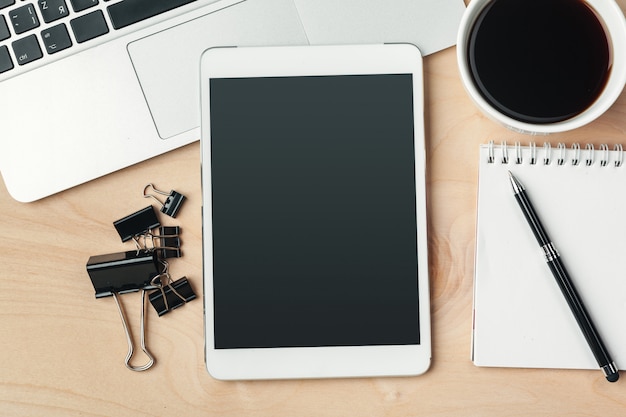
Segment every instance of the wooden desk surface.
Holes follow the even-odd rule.
[[[199,149],[197,143],[32,204],[16,203],[0,184],[0,416],[223,416],[432,416],[622,416],[626,407],[626,376],[616,384],[608,384],[599,371],[492,369],[475,367],[470,360],[473,267],[478,145],[489,140],[527,143],[534,138],[515,134],[485,118],[471,103],[460,82],[456,66],[455,47],[425,58],[426,80],[430,267],[431,275],[433,353],[432,367],[424,376],[405,378],[231,382],[214,381],[205,370],[203,354],[203,329]],[[167,223],[182,226],[184,257],[171,262],[173,277],[188,276],[200,298],[159,319],[148,305],[147,343],[158,363],[148,372],[133,373],[123,365],[127,345],[113,298],[96,300],[84,266],[90,255],[133,249],[120,242],[111,222],[151,203],[141,197],[143,188],[149,181],[166,190],[173,188],[189,197],[178,218]],[[550,143],[626,143],[626,92],[599,121],[571,133],[548,136]],[[122,297],[132,328],[138,327],[140,298],[138,293]],[[626,11],[626,0],[619,0],[622,9]]]

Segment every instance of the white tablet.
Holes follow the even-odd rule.
[[[408,44],[367,46],[319,46],[252,48],[219,48],[206,51],[201,60],[204,297],[206,332],[206,362],[209,373],[217,379],[262,379],[419,375],[429,368],[431,354],[425,177],[422,58],[418,49]]]

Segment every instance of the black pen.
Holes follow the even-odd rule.
[[[619,378],[618,368],[612,360],[589,315],[565,268],[560,259],[560,255],[542,225],[526,193],[524,186],[509,171],[509,176],[515,197],[539,244],[544,252],[546,261],[562,292],[603,373],[609,382],[616,382]]]

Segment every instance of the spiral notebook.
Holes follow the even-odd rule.
[[[513,195],[508,175],[509,170],[522,182],[548,234],[552,239],[588,311],[618,368],[626,369],[626,167],[622,147],[545,145],[501,145],[487,144],[480,147],[474,290],[474,315],[472,345],[472,359],[476,366],[539,368],[599,369],[596,361],[550,271],[543,255]]]

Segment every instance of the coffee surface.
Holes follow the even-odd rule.
[[[605,29],[595,12],[586,2],[579,0],[495,0],[482,11],[471,31],[468,52],[468,60],[473,78],[482,96],[499,111],[517,120],[532,123],[552,123],[568,119],[582,112],[594,102],[603,90],[611,69],[611,53]]]

